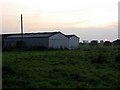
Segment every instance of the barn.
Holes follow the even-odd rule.
[[[27,33],[23,34],[23,38],[21,38],[21,34],[15,34],[3,35],[3,47],[6,48],[10,48],[19,46],[19,43],[21,40],[25,43],[23,44],[25,48],[34,48],[32,47],[40,48],[42,47],[50,49],[49,48],[59,49],[61,48],[65,49],[66,48],[70,49],[74,49],[78,47],[79,45],[79,38],[77,36],[73,35],[66,35],[60,32],[46,32],[42,33]]]

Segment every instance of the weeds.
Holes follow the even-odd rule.
[[[87,47],[88,48],[83,47],[85,48],[81,48],[78,50],[61,50],[33,51],[9,51],[3,52],[3,68],[2,66],[3,72],[3,89],[6,88],[21,88],[19,87],[26,88],[101,88],[106,87],[108,88],[113,87],[118,87],[120,80],[119,82],[118,75],[119,71],[118,66],[120,66],[119,61],[120,56],[117,52],[115,48],[105,47],[101,48],[97,47],[91,47],[93,48]]]
[[[91,61],[92,63],[96,63],[100,64],[107,63],[108,62],[106,56],[100,53],[101,54],[98,54],[94,56],[93,56]]]

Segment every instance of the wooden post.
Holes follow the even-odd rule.
[[[21,48],[23,48],[23,18],[21,13]]]

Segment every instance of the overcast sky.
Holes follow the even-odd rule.
[[[102,40],[100,39],[107,40],[114,40],[118,38],[118,1],[120,0],[0,0],[1,3],[2,1],[2,14],[0,14],[1,17],[2,15],[2,33],[19,33],[20,31],[20,14],[23,14],[24,22],[24,32],[37,32],[56,31],[60,31],[66,34],[76,34],[82,40],[90,40],[95,39]]]

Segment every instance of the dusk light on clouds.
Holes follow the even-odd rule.
[[[120,0],[1,0],[3,1],[0,0],[2,3],[2,33],[19,33],[20,31],[20,14],[23,14],[24,22],[24,32],[37,32],[56,31],[60,31],[66,34],[71,33],[71,34],[74,33],[79,36],[81,40],[88,39],[86,40],[99,39],[97,40],[103,39],[103,40],[107,38],[109,40],[113,40],[117,38],[118,38],[118,1]]]

